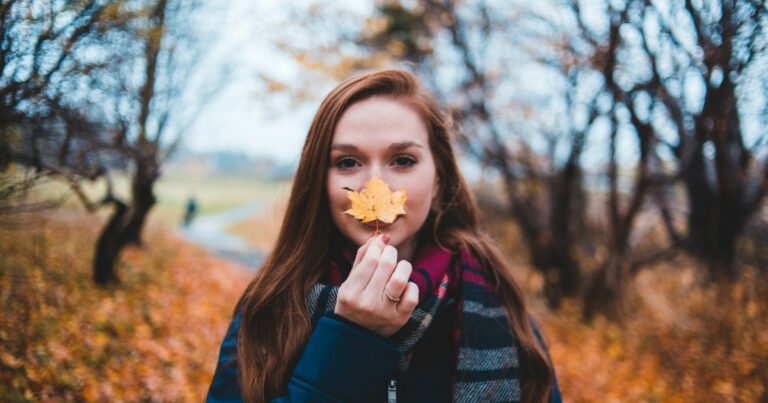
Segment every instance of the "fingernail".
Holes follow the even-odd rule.
[[[386,245],[390,239],[390,235],[388,234],[384,234],[381,239],[382,239],[382,240]]]

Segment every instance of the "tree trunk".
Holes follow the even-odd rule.
[[[688,165],[687,169],[683,168],[683,178],[687,195],[688,211],[688,220],[687,248],[689,252],[697,256],[705,256],[710,248],[710,229],[713,225],[712,218],[712,213],[714,209],[714,195],[711,189],[707,176],[705,163],[701,154],[701,150],[691,150],[692,155],[690,161],[680,165]]]
[[[544,275],[544,292],[548,305],[552,310],[560,307],[563,298],[576,296],[581,292],[582,276],[580,264],[572,254],[576,245],[569,231],[569,226],[559,226],[556,219],[550,223],[549,228],[541,229],[535,234],[529,233],[524,239],[530,251],[532,263]]]
[[[132,184],[132,204],[129,218],[125,224],[126,239],[128,243],[136,246],[142,246],[142,242],[141,233],[148,213],[156,201],[153,191],[153,188],[156,176],[144,170],[141,172],[137,171]]]
[[[570,256],[569,249],[565,248],[553,247],[551,251],[552,253],[552,263],[549,268],[545,273],[544,294],[550,309],[556,309],[560,307],[563,298],[572,297],[578,295],[581,289],[582,277],[578,262]]]
[[[109,283],[115,283],[119,281],[116,271],[115,265],[119,252],[126,245],[121,236],[120,224],[125,216],[127,208],[125,204],[119,200],[110,197],[104,202],[115,204],[115,209],[107,224],[102,231],[97,242],[93,265],[93,278],[95,282],[100,285],[105,285]]]
[[[583,225],[583,195],[580,185],[580,172],[577,167],[566,167],[557,173],[549,185],[547,195],[543,198],[547,203],[541,203],[517,195],[512,189],[514,178],[507,178],[507,193],[512,206],[512,213],[520,226],[524,241],[529,250],[533,266],[543,274],[545,280],[544,293],[550,308],[557,309],[560,305],[563,298],[575,296],[580,293],[583,280],[580,265],[576,258],[572,255],[577,245],[574,235],[576,229]]]
[[[706,263],[709,270],[709,274],[712,279],[735,279],[738,275],[739,271],[735,261],[737,240],[742,231],[748,217],[749,212],[739,207],[739,200],[733,200],[733,194],[723,194],[715,195],[706,187],[686,185],[689,196],[688,238],[686,243],[689,252]],[[722,200],[716,200],[719,195]]]
[[[696,147],[682,154],[683,179],[687,189],[690,214],[688,218],[689,228],[687,244],[689,251],[707,263],[712,279],[736,279],[739,271],[735,261],[737,239],[742,232],[748,219],[753,212],[755,204],[749,199],[750,190],[759,186],[764,179],[759,176],[756,181],[751,181],[749,168],[753,155],[744,145],[735,83],[730,74],[736,72],[739,57],[734,50],[735,33],[737,28],[734,24],[735,4],[724,3],[718,26],[726,33],[716,45],[707,38],[702,38],[707,51],[704,63],[709,71],[720,70],[723,80],[708,83],[701,113],[696,120],[696,129],[687,140],[688,148]],[[714,153],[710,160],[705,159],[702,150],[705,145],[714,147]]]
[[[617,321],[622,319],[628,310],[626,294],[630,291],[630,279],[629,266],[625,257],[619,253],[612,253],[606,262],[595,275],[590,282],[585,299],[584,310],[584,316],[587,320],[591,320],[598,314],[603,314],[608,320]]]
[[[120,201],[110,197],[106,201],[115,204],[115,211],[102,232],[97,243],[93,266],[94,281],[101,285],[120,281],[116,270],[117,257],[124,247],[130,244],[136,244],[140,239],[140,233],[148,213],[155,202],[155,198],[153,194],[153,187],[157,176],[153,174],[154,170],[147,170],[140,166],[134,176],[132,190],[132,203],[130,207]]]
[[[705,103],[694,138],[688,140],[697,147],[688,152],[683,177],[688,195],[689,214],[688,221],[689,226],[687,245],[690,252],[707,263],[712,279],[735,279],[738,275],[738,268],[735,263],[735,247],[737,239],[751,213],[747,197],[750,184],[748,180],[748,162],[751,153],[744,147],[736,102],[735,85],[731,80],[725,79],[720,86],[709,86]],[[707,141],[715,150],[709,172],[702,150]],[[730,56],[730,47],[726,46],[721,51]]]
[[[581,266],[573,254],[579,244],[576,235],[584,230],[584,219],[585,204],[582,182],[582,172],[577,162],[581,147],[574,145],[572,158],[558,171],[550,185],[550,215],[549,230],[552,235],[552,242],[541,253],[545,253],[549,260],[545,274],[545,284],[544,293],[550,308],[558,309],[563,298],[575,296],[581,292],[582,280]]]

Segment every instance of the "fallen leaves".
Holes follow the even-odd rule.
[[[352,206],[345,213],[351,215],[356,219],[360,220],[364,223],[376,220],[386,223],[392,223],[400,215],[406,214],[404,207],[407,197],[404,189],[395,192],[391,192],[388,185],[383,181],[377,175],[367,183],[365,189],[358,193],[354,190],[348,189],[347,196],[352,202]]]
[[[733,284],[704,284],[684,281],[694,270],[696,262],[676,262],[675,267],[665,263],[637,275],[633,299],[635,303],[634,312],[619,325],[598,317],[590,323],[582,322],[579,305],[568,299],[557,312],[544,314],[545,329],[550,339],[548,343],[561,390],[568,401],[653,402],[764,401],[768,393],[768,313],[768,282],[765,274],[746,269],[743,277]]]
[[[97,289],[91,283],[89,262],[98,227],[91,224],[92,216],[74,215],[71,220],[59,217],[15,232],[0,227],[0,307],[0,401],[148,401],[159,402],[203,400],[215,366],[219,348],[235,302],[250,276],[241,269],[174,238],[169,232],[151,229],[144,250],[128,250],[121,260],[122,283],[117,289]],[[764,401],[768,390],[768,274],[751,267],[739,281],[724,286],[702,285],[692,277],[696,261],[681,262],[674,267],[664,265],[638,273],[633,299],[637,301],[637,310],[620,326],[599,317],[587,324],[581,320],[579,305],[567,299],[559,311],[541,314],[560,387],[566,401],[656,402],[715,401]],[[369,186],[362,194],[379,185]]]
[[[22,364],[21,360],[18,359],[9,353],[4,351],[0,352],[0,362],[9,368],[14,369],[21,368]]]
[[[80,401],[144,401],[167,402],[204,400],[217,360],[218,350],[229,322],[234,305],[251,275],[237,265],[215,257],[178,239],[171,232],[148,223],[145,249],[128,249],[121,257],[121,285],[101,290],[93,285],[90,274],[91,247],[99,232],[91,215],[58,212],[48,216],[36,217],[34,227],[10,230],[0,224],[0,255],[3,259],[0,274],[0,306],[4,307],[0,320],[0,400],[53,402]]]

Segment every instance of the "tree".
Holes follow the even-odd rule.
[[[666,3],[647,1],[630,1],[606,4],[603,13],[607,29],[587,22],[587,15],[575,0],[568,4],[578,28],[569,36],[569,49],[584,49],[582,61],[601,74],[614,104],[620,106],[638,140],[639,158],[635,171],[634,197],[629,197],[626,214],[620,219],[616,187],[615,134],[612,130],[609,172],[611,186],[609,210],[612,222],[614,249],[620,249],[626,243],[627,231],[643,202],[642,198],[651,194],[668,234],[670,246],[684,249],[706,262],[711,278],[736,278],[738,266],[735,261],[735,244],[749,218],[758,208],[765,195],[768,154],[759,151],[765,139],[764,128],[752,133],[752,146],[746,147],[745,128],[766,126],[765,114],[749,114],[748,109],[765,111],[768,104],[759,94],[768,81],[764,72],[766,64],[766,24],[768,20],[764,2],[740,1],[719,1],[700,4],[688,1]],[[685,231],[680,231],[668,203],[683,201],[669,200],[678,183],[682,183],[687,205]],[[595,306],[602,303],[599,296],[610,292],[602,279],[602,285],[594,283],[590,294]],[[598,277],[615,280],[627,277],[622,270],[603,268]],[[664,257],[666,251],[662,250],[649,258]],[[640,266],[637,261],[627,266],[636,269]]]
[[[658,204],[666,220],[670,238],[707,263],[713,278],[735,278],[738,273],[736,259],[736,243],[750,217],[757,211],[768,190],[768,158],[765,149],[768,104],[763,97],[768,80],[766,73],[768,65],[768,12],[764,1],[730,0],[700,3],[688,0],[674,3],[667,8],[649,1],[644,3],[643,18],[635,24],[643,39],[641,43],[649,73],[644,90],[664,113],[659,122],[652,122],[653,126],[671,125],[673,134],[663,142],[677,161],[676,173],[668,183],[681,182],[687,195],[687,227],[684,234],[677,230],[666,203]],[[693,85],[700,86],[698,93],[691,94],[679,90]],[[655,23],[659,29],[653,30],[639,24],[647,21]],[[751,134],[751,145],[747,144],[749,126],[756,127]]]
[[[155,203],[154,186],[161,173],[162,164],[175,149],[183,133],[203,104],[204,100],[187,101],[184,97],[194,71],[195,62],[199,59],[202,48],[194,46],[190,25],[200,4],[193,0],[157,0],[144,3],[133,15],[133,29],[116,41],[123,46],[113,49],[130,56],[117,58],[118,63],[113,66],[114,75],[105,75],[105,101],[112,108],[115,126],[122,128],[112,139],[111,146],[125,156],[131,173],[130,201],[120,200],[110,189],[102,203],[114,205],[114,210],[98,239],[94,260],[94,280],[100,284],[118,281],[115,264],[121,249],[130,244],[141,245],[141,232],[149,212]],[[200,93],[204,98],[211,95]]]
[[[380,7],[378,16],[388,21],[378,33],[362,42],[383,49],[392,48],[392,41],[408,45],[442,37],[451,38],[441,44],[435,41],[431,51],[405,51],[411,61],[426,62],[425,75],[435,75],[435,53],[453,51],[451,67],[459,78],[446,97],[458,112],[465,129],[461,141],[470,153],[497,170],[505,184],[511,211],[521,228],[535,266],[546,275],[545,293],[554,307],[562,296],[578,294],[583,276],[577,251],[585,220],[584,145],[590,135],[602,127],[607,132],[606,165],[606,238],[589,240],[607,250],[586,286],[586,314],[616,309],[612,316],[620,316],[620,305],[633,273],[647,263],[670,255],[668,246],[647,255],[633,253],[633,227],[648,201],[656,201],[673,246],[681,245],[710,263],[714,277],[721,273],[735,276],[733,257],[735,241],[749,216],[756,210],[766,191],[768,162],[754,157],[765,136],[759,134],[751,147],[744,147],[742,111],[751,104],[758,104],[767,80],[756,66],[765,66],[765,3],[746,1],[713,2],[698,6],[689,1],[659,4],[648,1],[609,2],[584,13],[578,1],[554,2],[543,7],[518,7],[517,12],[505,12],[494,3],[423,0],[408,14],[389,1]],[[555,73],[552,84],[563,101],[561,111],[525,98],[504,104],[500,89],[517,73],[500,67],[498,54],[515,54],[518,68],[538,69]],[[667,193],[678,180],[684,182],[689,206],[687,235],[679,234],[666,203]],[[570,121],[555,127],[542,123],[536,112],[510,119],[509,109],[524,109],[561,113]],[[696,94],[684,90],[692,74],[698,75],[705,91]],[[760,90],[739,92],[734,81],[747,76]],[[521,126],[542,134],[548,147],[536,147],[537,134],[519,133]],[[631,157],[621,153],[628,142],[637,148]],[[670,169],[670,153],[677,162],[677,169]],[[671,15],[686,23],[674,25]],[[630,187],[620,184],[631,178]],[[765,118],[756,125],[765,127]],[[672,153],[660,151],[666,146]]]
[[[8,202],[0,212],[22,211],[39,205],[27,205],[21,196],[37,179],[47,176],[61,177],[68,182],[78,196],[84,196],[79,184],[82,179],[99,177],[101,169],[91,158],[70,158],[74,155],[87,155],[91,148],[85,144],[90,141],[93,134],[101,130],[99,123],[81,111],[89,109],[87,103],[75,102],[69,94],[70,84],[82,82],[88,74],[101,66],[101,60],[84,60],[77,56],[89,45],[99,41],[99,35],[105,28],[105,15],[117,2],[90,1],[75,3],[59,1],[45,2],[26,0],[3,1],[0,8],[0,135],[0,169],[3,173],[3,201]],[[18,165],[34,168],[34,173],[14,168]]]
[[[199,6],[195,0],[52,2],[20,1],[3,2],[4,55],[3,86],[0,90],[4,104],[0,117],[0,139],[8,150],[6,166],[12,163],[32,168],[41,175],[63,178],[87,209],[94,210],[98,204],[81,189],[81,182],[106,178],[108,191],[101,204],[115,207],[98,240],[93,265],[94,279],[99,285],[118,281],[115,264],[120,251],[129,244],[141,245],[140,235],[148,213],[156,201],[153,190],[163,162],[174,149],[203,102],[189,99],[187,92],[195,64],[202,51],[202,46],[193,46],[192,28]],[[130,201],[120,200],[112,190],[112,172],[126,170],[131,178]],[[211,94],[199,92],[203,98]]]

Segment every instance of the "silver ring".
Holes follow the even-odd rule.
[[[396,303],[400,301],[400,298],[396,298],[391,296],[384,290],[384,295],[392,302]]]

